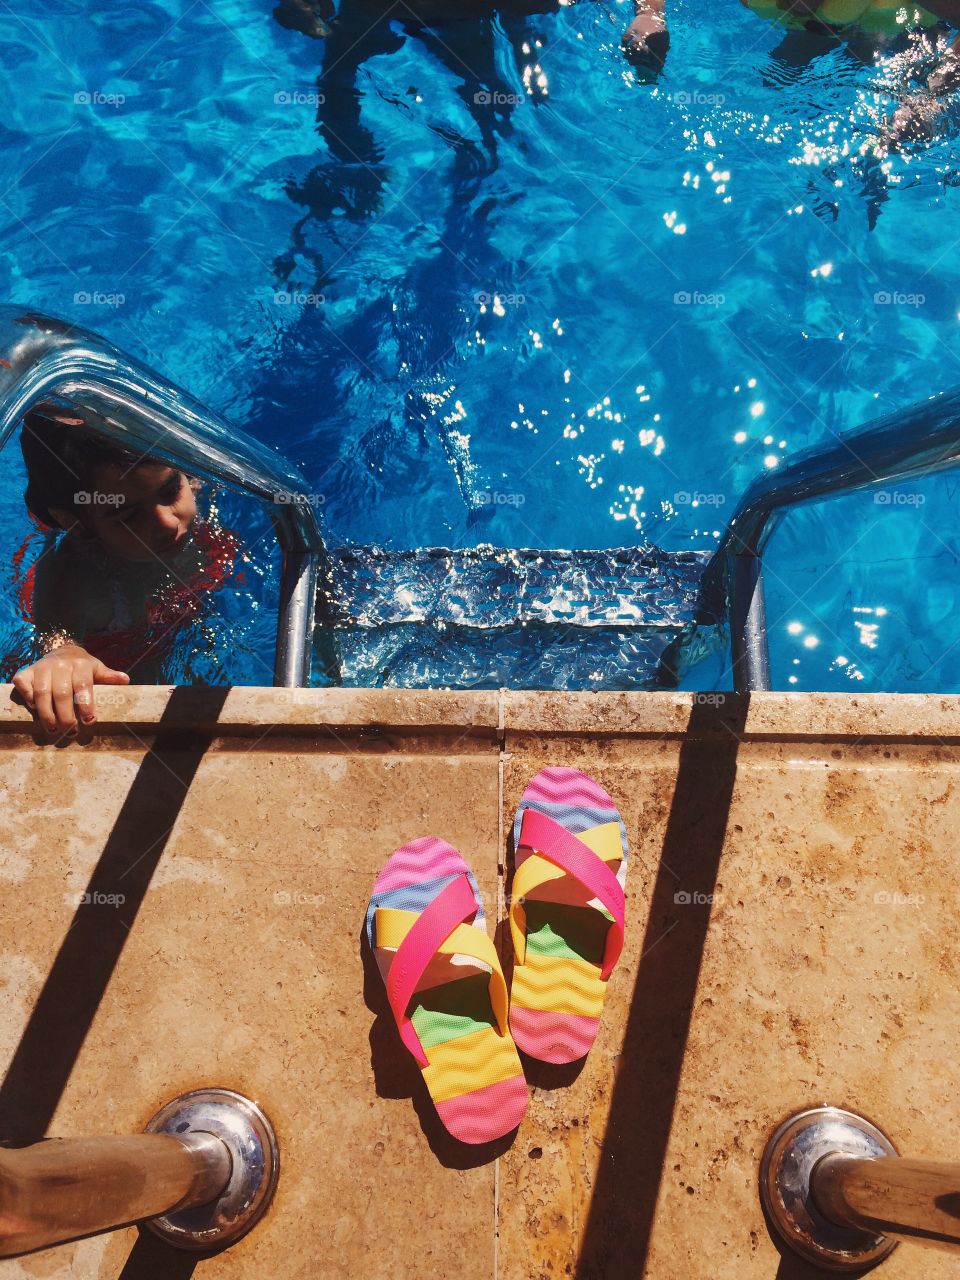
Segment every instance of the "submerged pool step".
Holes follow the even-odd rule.
[[[534,550],[481,546],[465,549],[429,548],[399,552],[376,547],[344,549],[331,553],[330,577],[321,590],[318,613],[328,634],[332,628],[344,683],[358,685],[434,685],[651,688],[664,683],[662,659],[665,649],[694,627],[701,577],[710,552],[666,552],[656,548],[601,550]]]

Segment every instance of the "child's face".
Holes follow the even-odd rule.
[[[100,465],[95,472],[96,489],[90,496],[91,501],[78,509],[84,529],[114,554],[131,560],[142,561],[167,558],[177,553],[185,543],[196,514],[195,490],[189,479],[181,472],[162,464],[145,462],[128,469],[112,464]]]

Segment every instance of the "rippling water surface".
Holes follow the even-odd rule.
[[[541,15],[498,12],[418,30],[345,12],[343,32],[327,42],[281,28],[267,0],[121,5],[98,0],[9,0],[0,19],[4,73],[1,295],[95,327],[291,457],[305,472],[333,543],[430,546],[606,547],[653,544],[672,550],[709,550],[751,477],[795,451],[958,382],[957,113],[948,111],[936,138],[881,161],[870,142],[885,114],[933,62],[929,50],[908,47],[869,66],[839,47],[798,66],[774,54],[783,35],[734,1],[671,0],[672,50],[658,83],[639,80],[618,48],[629,5],[588,0]],[[861,495],[791,516],[770,547],[768,589],[776,686],[800,689],[960,689],[956,481],[945,475],[887,495]],[[271,647],[269,564],[226,610],[244,637],[221,647],[219,677],[264,684]],[[11,462],[0,485],[6,559],[22,536],[21,478]],[[223,513],[244,523],[261,556],[266,525],[237,502]],[[689,677],[705,685],[725,678],[710,662]]]

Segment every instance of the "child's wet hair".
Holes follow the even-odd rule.
[[[60,528],[52,509],[79,510],[76,495],[95,488],[95,471],[99,466],[112,465],[126,470],[138,465],[155,461],[91,432],[75,411],[50,403],[40,403],[25,415],[20,439],[28,480],[24,498],[28,510],[40,523],[53,529]]]

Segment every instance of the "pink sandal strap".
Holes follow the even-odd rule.
[[[476,915],[478,904],[466,875],[460,874],[435,897],[414,923],[394,955],[386,981],[387,997],[403,1042],[422,1068],[428,1065],[428,1059],[406,1011],[418,983],[441,945],[459,925]]]
[[[614,919],[607,934],[601,973],[602,980],[608,978],[622,952],[625,926],[625,901],[623,889],[609,865],[582,841],[553,819],[531,808],[525,808],[522,819],[520,843],[559,867],[585,886],[602,904]]]

